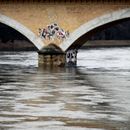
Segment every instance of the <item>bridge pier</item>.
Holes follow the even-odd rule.
[[[72,50],[68,50],[66,53],[66,66],[75,67],[77,64],[77,55],[78,51],[75,49],[70,49]]]
[[[57,66],[65,66],[65,61],[66,57],[65,59],[65,54],[60,48],[53,44],[49,44],[49,45],[45,47],[37,53],[39,54],[38,59],[39,66],[47,67],[50,66],[50,67]]]
[[[68,67],[76,66],[77,62],[77,51],[75,50],[68,50],[66,53],[61,50],[60,48],[53,44],[51,44],[49,45],[38,52],[38,61],[40,68],[41,66],[46,67],[56,67],[58,66],[63,67],[67,66]]]

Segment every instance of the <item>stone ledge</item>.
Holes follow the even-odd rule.
[[[43,48],[38,52],[39,54],[50,55],[59,55],[64,54],[66,53],[62,51],[61,48],[52,43],[47,46]]]

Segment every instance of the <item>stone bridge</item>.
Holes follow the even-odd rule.
[[[0,22],[6,25],[11,27],[16,30],[22,34],[27,38],[38,48],[39,52],[39,63],[44,64],[44,63],[49,64],[56,64],[60,65],[66,62],[65,57],[67,52],[68,60],[73,61],[73,57],[75,62],[76,56],[77,51],[72,52],[72,49],[77,49],[83,44],[87,41],[87,37],[89,37],[99,30],[106,26],[115,22],[119,22],[120,20],[124,20],[130,18],[130,4],[129,0],[60,0],[62,1],[54,0],[13,0],[7,1],[9,0],[4,0],[0,2]],[[49,40],[42,39],[38,34],[39,28],[43,28],[53,23],[56,23],[65,30],[69,30],[69,36],[65,39],[61,40],[57,40],[53,39]],[[69,50],[71,51],[69,54]]]

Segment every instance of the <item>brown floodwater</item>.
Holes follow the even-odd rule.
[[[36,52],[0,52],[0,130],[130,130],[130,48],[104,48],[100,49],[79,50],[78,57],[78,64],[76,68],[38,68],[37,57],[38,57]]]

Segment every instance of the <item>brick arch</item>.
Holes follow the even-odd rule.
[[[14,29],[19,32],[24,36],[30,41],[34,44],[34,47],[35,45],[37,49],[40,50],[44,47],[44,44],[40,38],[36,36],[33,32],[23,25],[15,20],[4,15],[0,14],[0,23],[2,23]]]
[[[77,40],[86,34],[97,28],[105,25],[109,23],[124,19],[129,18],[130,18],[130,8],[126,8],[128,9],[121,9],[117,11],[111,12],[107,14],[96,18],[82,25],[78,28],[72,33],[71,33],[69,38],[64,41],[64,42],[60,44],[60,48],[64,51],[68,51],[66,50],[68,49],[77,42],[75,41]]]

